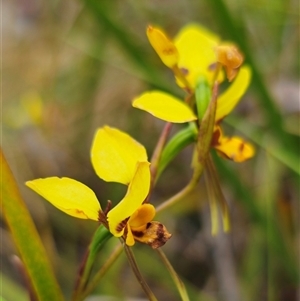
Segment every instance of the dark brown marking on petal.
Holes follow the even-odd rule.
[[[127,218],[126,218],[117,225],[116,230],[117,232],[121,232],[126,225],[129,218],[128,216]]]
[[[211,71],[215,71],[217,67],[217,62],[213,63],[208,66],[208,70]]]
[[[177,50],[173,47],[169,47],[169,48],[162,49],[164,50],[162,52],[166,55],[171,55],[175,53],[176,51]]]
[[[160,223],[158,223],[158,225],[156,233],[157,236],[150,245],[153,249],[154,249],[158,248],[162,246],[169,240],[172,235],[168,232],[164,225]]]
[[[158,222],[154,221],[153,221],[146,224],[146,229],[143,231],[132,231],[134,238],[138,241],[142,243],[148,244],[150,246],[154,249],[155,249],[162,246],[169,240],[172,235],[169,233],[164,225]]]
[[[182,74],[186,76],[189,74],[189,70],[187,68],[181,67],[183,68],[180,68]]]
[[[245,145],[245,144],[246,143],[242,142],[239,147],[239,151],[242,153],[244,149]]]
[[[147,229],[153,224],[150,222],[148,222],[146,226],[146,230]]]
[[[164,237],[163,225],[161,224],[158,225],[157,234],[157,238],[158,240],[162,240]]]
[[[143,231],[133,231],[132,229],[132,232],[133,236],[137,237],[141,237],[145,234],[144,233]]]

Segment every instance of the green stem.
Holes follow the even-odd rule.
[[[203,165],[199,164],[198,164],[194,171],[192,178],[188,184],[180,191],[176,194],[161,204],[157,207],[156,208],[156,212],[162,211],[179,201],[194,189],[199,181],[201,177],[203,170]]]
[[[182,301],[189,301],[189,298],[184,284],[176,272],[171,264],[163,251],[160,248],[156,250],[160,257],[163,262],[167,268],[170,273],[171,277],[172,277],[175,284],[178,290],[181,297]]]
[[[162,152],[166,143],[167,139],[172,127],[172,123],[166,123],[166,124],[161,134],[154,151],[151,160],[151,185],[150,192],[151,193],[157,177],[157,173]],[[148,201],[150,194],[149,195],[147,199]]]
[[[209,153],[213,131],[213,128],[215,119],[216,105],[218,88],[218,84],[219,83],[215,82],[213,88],[211,101],[203,118],[200,125],[200,129],[198,135],[198,141],[196,145],[198,155],[197,160],[194,165],[194,172],[191,181],[179,192],[156,208],[156,212],[163,210],[180,200],[189,193],[193,190],[199,181],[203,171]]]
[[[148,298],[149,300],[150,301],[157,301],[157,299],[153,293],[148,285],[140,272],[135,259],[134,256],[133,251],[132,253],[131,247],[127,246],[123,238],[120,238],[124,247],[124,249],[130,265],[137,279]]]
[[[113,264],[118,258],[122,252],[122,245],[120,244],[116,246],[116,247],[110,255],[109,257],[99,270],[95,275],[88,285],[80,295],[79,300],[83,300],[95,289],[99,282]]]

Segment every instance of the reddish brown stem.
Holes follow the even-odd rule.
[[[155,149],[152,156],[151,161],[150,172],[151,170],[151,177],[150,190],[148,195],[144,203],[148,203],[151,195],[152,190],[153,190],[156,177],[158,168],[158,166],[161,156],[162,151],[164,147],[172,127],[172,123],[166,123],[166,124],[162,132],[158,141]]]

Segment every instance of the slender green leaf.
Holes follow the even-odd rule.
[[[98,253],[102,249],[105,244],[112,236],[112,235],[109,230],[104,227],[105,226],[100,225],[97,229],[90,244],[88,248],[87,255],[85,260],[83,263],[82,271],[80,271],[79,280],[77,287],[74,293],[73,300],[80,300],[81,294],[84,289],[85,288],[90,277],[91,272]]]
[[[63,300],[63,297],[51,267],[45,250],[29,213],[20,194],[12,173],[1,150],[0,152],[1,160],[1,197],[2,207],[5,219],[9,227],[16,246],[19,251],[23,262],[39,300],[53,300],[58,301]]]

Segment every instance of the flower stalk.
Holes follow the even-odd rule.
[[[141,273],[136,262],[134,255],[131,248],[127,246],[123,238],[120,239],[123,245],[125,253],[128,259],[129,265],[130,263],[131,268],[135,275],[142,288],[149,300],[150,301],[158,301],[154,294],[151,290]]]
[[[159,165],[163,149],[164,149],[166,142],[172,127],[172,123],[166,123],[166,124],[163,130],[157,143],[151,159],[151,164],[150,169],[151,173],[151,177],[150,192],[145,202],[147,202],[148,201],[152,190],[156,180]]]
[[[165,254],[161,249],[157,249],[157,252],[161,259],[164,264],[168,270],[179,292],[182,301],[188,301],[190,300],[185,286],[184,284],[176,272]]]
[[[194,169],[193,175],[189,183],[180,191],[173,196],[156,207],[156,211],[157,213],[166,209],[173,205],[184,198],[185,197],[191,192],[192,192],[198,183],[201,177],[203,170],[203,165],[199,164]]]

